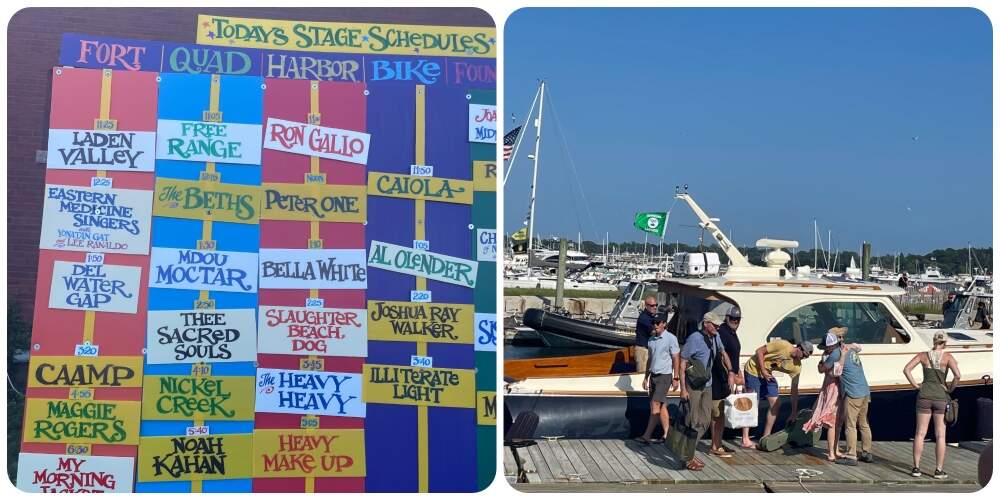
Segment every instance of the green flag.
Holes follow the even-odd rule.
[[[662,237],[665,229],[665,220],[668,213],[662,212],[645,212],[641,213],[637,213],[635,217],[634,226],[638,229]]]

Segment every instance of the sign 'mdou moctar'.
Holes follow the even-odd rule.
[[[394,25],[370,23],[342,23],[254,19],[198,15],[197,44],[323,52],[370,53],[441,56],[496,57],[494,28],[410,25]]]

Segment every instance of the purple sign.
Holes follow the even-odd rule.
[[[495,60],[477,58],[371,55],[286,51],[222,47],[181,43],[123,39],[67,33],[63,35],[59,63],[64,66],[169,73],[242,75],[259,77],[333,81],[368,82],[404,82],[427,85],[442,85],[475,87],[496,85]]]

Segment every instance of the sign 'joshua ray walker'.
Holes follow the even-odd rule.
[[[253,439],[252,434],[222,434],[218,435],[142,437],[140,441],[138,464],[138,481],[143,482],[203,480],[248,478],[252,476],[252,465]]]
[[[118,131],[67,129],[49,129],[47,168],[56,169],[123,171],[150,172],[154,171],[155,131]]]
[[[478,266],[478,262],[460,258],[372,240],[369,252],[368,265],[372,267],[426,278],[467,287],[475,288]]]
[[[473,340],[472,322],[473,316],[473,304],[449,304],[369,300],[368,305],[369,327],[367,337],[371,340],[471,344]]]
[[[171,288],[176,289],[255,293],[257,289],[257,254],[245,252],[205,251],[189,249],[167,248],[153,247],[151,252],[149,286],[153,288]]]
[[[254,477],[362,477],[366,476],[364,429],[259,429],[254,431]]]
[[[146,420],[252,420],[254,412],[252,394],[254,383],[253,377],[244,376],[146,375],[143,385],[142,406],[142,418]]]
[[[367,289],[367,268],[365,262],[365,251],[361,249],[289,249],[261,248],[259,253],[260,271],[260,288],[265,289]]]
[[[95,188],[47,184],[45,190],[40,248],[46,249],[145,255],[149,253],[152,191],[125,189]]]
[[[348,162],[363,165],[367,164],[370,137],[367,133],[296,122],[269,117],[265,130],[263,148],[268,149]]]
[[[261,124],[225,123],[160,119],[157,126],[156,141],[156,159],[256,165],[260,165],[261,135]]]
[[[137,312],[140,284],[141,268],[137,267],[78,262],[54,261],[48,307],[55,309],[126,313],[133,314]]]
[[[134,459],[130,457],[49,454],[45,453],[21,453],[18,459],[17,488],[22,491],[33,493],[128,493],[132,491]]]
[[[165,310],[149,311],[147,318],[147,363],[154,364],[256,361],[255,309],[199,309],[195,310]]]
[[[367,353],[367,311],[362,309],[342,309],[261,305],[258,320],[258,352],[272,354],[366,357]]]
[[[30,398],[26,400],[24,442],[50,443],[99,444],[119,444],[134,445],[138,443],[139,429],[140,405],[139,401],[111,401],[87,399],[64,400]]]
[[[153,204],[153,215],[166,217],[252,224],[257,224],[260,216],[260,187],[239,184],[193,181],[160,177],[156,180]]]
[[[352,417],[366,417],[366,406],[362,397],[362,382],[360,373],[347,373],[258,368],[256,389],[256,412],[263,412]]]
[[[386,24],[272,20],[198,15],[197,44],[292,50],[298,51],[422,55],[450,55],[472,57],[496,57],[494,28]]]
[[[143,356],[95,356],[91,357],[73,356],[30,356],[28,387],[85,387],[89,388],[142,387]]]

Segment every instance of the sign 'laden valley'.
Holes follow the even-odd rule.
[[[257,429],[254,433],[254,477],[362,477],[366,476],[364,429]]]
[[[407,366],[364,364],[364,400],[369,403],[375,403],[462,408],[476,408],[475,371],[470,369],[422,368]]]
[[[140,441],[138,464],[138,481],[143,482],[230,479],[248,478],[252,476],[252,458],[253,449],[252,434],[216,434],[218,435],[142,437]]]
[[[368,336],[369,340],[473,344],[473,304],[449,304],[391,301],[368,301],[368,311],[369,323]]]
[[[369,252],[368,266],[372,267],[435,280],[467,287],[475,288],[478,266],[478,262],[460,258],[372,240]]]
[[[68,129],[49,129],[47,168],[56,169],[150,172],[154,171],[155,131],[107,131]]]
[[[136,254],[145,255],[149,253],[150,230],[153,192],[144,190],[97,188],[47,184],[45,192],[40,248],[99,253]]]

